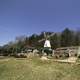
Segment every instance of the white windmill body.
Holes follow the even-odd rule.
[[[44,47],[44,48],[48,47],[46,48],[51,48],[51,45],[49,40],[45,40]]]

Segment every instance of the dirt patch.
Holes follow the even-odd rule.
[[[62,60],[55,60],[53,61],[63,62],[72,63],[76,63],[77,59],[77,57],[69,57],[69,58]]]

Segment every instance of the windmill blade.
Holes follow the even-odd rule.
[[[54,36],[55,33],[51,33],[53,34],[47,36],[44,32],[44,38],[38,41],[39,42],[41,42],[45,40],[45,38],[49,38],[53,36]]]
[[[44,38],[48,37],[47,36],[45,31],[44,34]]]
[[[42,39],[37,42],[41,42],[45,40],[46,39]]]
[[[44,32],[44,38],[42,38],[42,39],[37,42],[40,42],[45,41],[45,39],[47,36],[46,37],[46,32]]]
[[[54,36],[55,33],[51,33],[53,34],[47,36],[47,38],[49,38],[53,36]]]

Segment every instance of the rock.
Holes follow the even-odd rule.
[[[46,56],[42,56],[41,59],[42,60],[49,60]]]

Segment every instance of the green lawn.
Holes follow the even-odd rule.
[[[41,61],[41,60],[37,58],[31,59],[23,59],[9,58],[8,60],[6,59],[0,59],[0,80],[80,80],[80,65],[75,64],[63,63],[56,62],[50,61]]]

